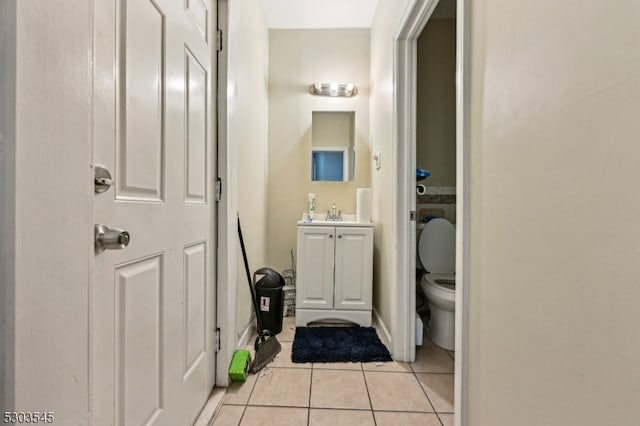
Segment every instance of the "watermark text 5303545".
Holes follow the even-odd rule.
[[[2,423],[7,424],[50,424],[55,422],[55,416],[53,412],[43,411],[5,411],[2,418]]]

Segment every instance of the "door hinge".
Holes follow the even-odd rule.
[[[215,335],[215,352],[219,352],[221,349],[220,329],[221,328],[216,328]]]
[[[417,215],[416,211],[410,211],[410,221],[416,221],[417,219]]]
[[[222,30],[218,29],[216,32],[216,46],[217,52],[218,52],[222,51],[223,45],[223,35]]]
[[[217,178],[216,183],[216,187],[215,198],[216,202],[220,202],[221,201],[222,193],[222,187],[221,178]]]

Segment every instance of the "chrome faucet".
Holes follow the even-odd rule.
[[[330,211],[327,211],[327,220],[330,221],[340,221],[342,220],[341,211],[336,212],[336,205],[334,202]]]

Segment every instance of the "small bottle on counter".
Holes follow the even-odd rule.
[[[315,194],[313,193],[309,193],[308,196],[308,216],[310,220],[314,219],[315,211]]]

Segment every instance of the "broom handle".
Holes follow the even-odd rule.
[[[237,222],[238,234],[242,251],[245,268],[247,276],[250,293],[253,304],[257,322],[258,328],[258,335],[262,334],[263,329],[262,328],[261,318],[260,318],[258,302],[256,298],[255,290],[253,287],[251,277],[250,270],[248,262],[242,233],[241,229],[239,213],[237,217]]]

